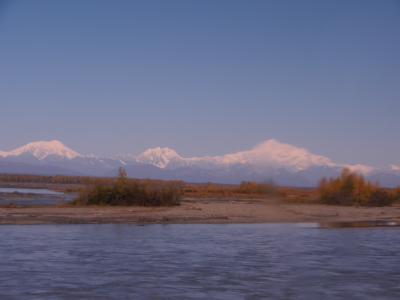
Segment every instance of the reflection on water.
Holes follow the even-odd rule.
[[[260,225],[152,225],[146,226],[124,225],[72,225],[6,226],[0,227],[0,299],[308,299],[400,299],[400,230],[393,228],[378,229],[374,228],[341,230],[336,228],[328,230],[310,227],[291,225]]]

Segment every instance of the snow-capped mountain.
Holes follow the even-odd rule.
[[[273,140],[268,140],[247,151],[224,155],[221,160],[225,164],[249,164],[256,168],[263,168],[267,167],[280,168],[285,168],[291,171],[301,171],[312,167],[321,166],[327,166],[331,167],[335,165],[331,160],[325,157],[313,154],[305,149],[292,146],[293,145],[284,144],[272,139]]]
[[[55,140],[50,141],[39,141],[30,143],[16,149],[9,151],[0,151],[0,173],[19,173],[55,175],[91,175],[102,176],[108,171],[113,170],[119,166],[120,162],[114,159],[104,158],[99,158],[92,155],[83,155],[66,146],[62,142]],[[12,165],[13,163],[19,166],[13,171]]]
[[[145,151],[133,159],[137,161],[137,162],[146,164],[150,164],[163,169],[167,168],[169,166],[175,162],[179,164],[185,160],[174,150],[166,147],[164,148],[156,147],[158,148],[152,148]]]
[[[70,160],[81,156],[80,154],[67,147],[61,142],[56,140],[50,141],[43,141],[33,142],[11,151],[7,152],[1,151],[0,153],[0,157],[6,158],[9,157],[16,157],[24,155],[31,155],[39,160],[44,160],[50,156],[54,156],[59,158],[70,159]]]
[[[320,155],[316,155],[305,149],[282,143],[273,139],[269,139],[248,150],[217,156],[191,157],[183,157],[174,150],[169,148],[151,148],[136,156],[131,156],[125,160],[128,173],[132,176],[139,176],[144,173],[146,177],[169,179],[182,179],[190,181],[213,181],[225,183],[235,183],[245,180],[251,180],[260,181],[273,180],[280,184],[309,186],[314,185],[323,177],[337,176],[343,168],[348,168],[352,171],[374,179],[381,178],[382,183],[388,182],[390,186],[400,185],[400,172],[395,173],[396,168],[392,166],[392,170],[377,170],[370,166],[361,164],[352,165],[337,163],[326,157]]]
[[[397,172],[399,172],[400,174],[400,165],[393,165],[395,164],[391,165],[391,167],[390,167],[392,171]]]
[[[373,168],[363,165],[342,165],[336,164],[328,158],[323,156],[312,154],[308,150],[279,142],[273,139],[271,139],[260,144],[249,150],[218,156],[194,157],[185,158],[179,155],[176,151],[169,148],[153,148],[147,150],[136,157],[137,162],[148,164],[162,168],[173,168],[187,166],[208,167],[226,167],[238,165],[250,166],[256,170],[275,169],[285,169],[292,172],[297,172],[316,167],[347,167],[356,172],[365,173],[370,172]]]
[[[367,165],[357,164],[352,165],[337,163],[326,157],[314,154],[305,149],[286,144],[271,139],[263,142],[248,150],[218,156],[186,157],[181,156],[174,149],[157,147],[149,149],[138,155],[128,155],[115,158],[103,158],[92,155],[84,155],[75,151],[56,140],[34,142],[10,151],[0,151],[0,173],[58,174],[75,175],[115,176],[119,167],[124,166],[131,177],[166,179],[176,179],[194,182],[204,182],[237,183],[244,180],[259,181],[267,181],[272,180],[279,184],[297,186],[313,186],[323,177],[330,177],[338,175],[343,167],[347,167],[353,171],[364,175],[371,180],[378,181],[387,186],[395,186],[400,185],[400,166],[394,165],[385,170],[379,170]]]
[[[355,165],[343,165],[343,167],[347,168],[351,171],[366,176],[374,172],[375,171],[373,167],[366,165],[361,164],[357,164]]]

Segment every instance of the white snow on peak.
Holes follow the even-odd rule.
[[[157,147],[155,148],[151,148],[145,151],[138,156],[136,157],[136,161],[149,164],[156,166],[160,168],[165,168],[173,161],[178,161],[183,159],[176,151],[170,148],[166,147],[162,148],[161,147]]]
[[[232,164],[239,163],[248,164],[261,167],[266,166],[285,167],[297,171],[303,170],[313,166],[334,166],[334,163],[330,159],[323,156],[315,155],[305,149],[296,147],[288,144],[281,143],[273,139],[269,139],[249,150],[225,155],[222,157],[222,161],[226,164]]]
[[[374,169],[374,168],[370,166],[361,164],[357,164],[353,165],[344,165],[342,166],[348,169],[352,172],[357,173],[361,175],[368,175],[375,170]]]
[[[390,166],[390,169],[395,172],[400,172],[400,165],[394,165],[394,164]]]
[[[49,156],[55,156],[64,158],[69,159],[73,159],[82,155],[69,148],[59,141],[55,140],[50,141],[43,141],[33,142],[11,151],[7,152],[3,152],[2,157],[14,157],[26,154],[31,154],[36,158],[40,160],[44,160]]]
[[[281,143],[275,140],[271,139],[260,144],[250,150],[218,156],[195,157],[185,158],[180,156],[175,150],[168,148],[160,148],[160,147],[149,149],[136,157],[136,161],[143,163],[147,163],[162,168],[166,168],[170,166],[183,166],[194,165],[203,167],[216,166],[223,166],[239,164],[245,164],[260,168],[268,166],[288,168],[294,171],[298,171],[306,169],[313,166],[334,166],[334,163],[326,157],[315,155],[304,149]]]

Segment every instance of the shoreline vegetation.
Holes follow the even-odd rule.
[[[118,177],[116,180],[105,183],[103,182],[96,182],[80,190],[79,195],[72,203],[74,205],[78,205],[82,206],[89,205],[128,206],[148,206],[152,207],[157,206],[170,206],[179,205],[182,197],[182,182],[178,181],[143,180],[131,179],[127,178],[126,171],[122,168],[120,168]]]
[[[372,183],[365,180],[363,176],[352,172],[348,169],[345,168],[339,177],[328,179],[325,178],[321,180],[318,189],[320,202],[325,204],[340,205],[376,206],[387,206],[392,204],[396,201],[400,201],[400,188],[394,189],[385,189],[380,187],[378,183]]]
[[[284,203],[305,204],[322,204],[346,206],[387,206],[400,201],[400,187],[393,189],[380,187],[378,183],[372,183],[365,180],[363,176],[346,169],[336,178],[323,178],[318,186],[314,188],[286,187],[276,185],[272,182],[260,183],[243,181],[239,184],[193,183],[175,180],[135,179],[128,178],[124,168],[120,168],[118,176],[114,178],[68,176],[53,176],[0,174],[0,187],[45,188],[61,192],[78,194],[77,198],[71,204],[75,205],[148,206],[170,206],[179,205],[183,198],[265,198],[263,197],[278,199]]]
[[[57,176],[9,175],[0,175],[0,187],[47,188],[77,195],[77,197],[71,204],[37,207],[0,206],[0,224],[82,224],[125,223],[146,224],[160,223],[164,224],[173,223],[294,223],[310,222],[315,223],[350,222],[360,222],[357,224],[367,224],[372,221],[378,224],[400,224],[400,189],[386,189],[365,181],[363,177],[344,170],[338,178],[322,180],[318,188],[296,188],[276,186],[272,183],[263,183],[243,182],[238,185],[229,185],[209,183],[201,184],[186,183],[181,181],[143,180],[127,178],[125,171],[121,169],[117,178],[104,178]]]

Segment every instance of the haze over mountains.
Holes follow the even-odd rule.
[[[119,167],[123,166],[127,169],[128,176],[140,178],[177,179],[192,182],[203,182],[238,183],[242,181],[273,181],[279,185],[302,186],[315,186],[321,178],[335,176],[345,167],[362,174],[371,180],[378,181],[384,186],[390,187],[400,185],[400,166],[394,164],[386,169],[378,169],[365,165],[347,165],[334,162],[329,158],[311,153],[305,149],[282,143],[272,139],[263,142],[249,150],[218,156],[190,157],[182,157],[174,149],[160,147],[149,149],[138,155],[129,155],[106,158],[80,154],[56,140],[34,142],[11,151],[0,151],[0,173],[40,174],[45,175],[80,175],[103,176],[115,176]]]

